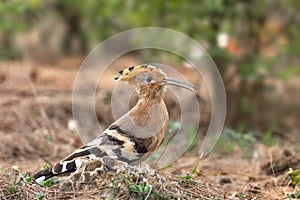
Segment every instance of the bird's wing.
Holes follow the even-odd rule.
[[[115,163],[111,160],[118,160],[132,164],[136,164],[147,158],[150,155],[151,151],[156,149],[161,144],[162,138],[157,137],[166,130],[162,128],[156,124],[164,124],[160,121],[165,120],[164,116],[154,118],[150,123],[144,124],[139,123],[140,118],[135,119],[130,116],[129,112],[111,125],[102,133],[98,137],[79,149],[76,150],[71,154],[52,167],[41,171],[34,175],[35,180],[44,180],[57,175],[73,172],[80,167],[84,159],[93,159],[97,158],[101,160],[103,164],[109,167]]]
[[[136,110],[133,108],[131,112],[126,114],[119,119],[111,125],[109,129],[114,129],[118,131],[116,137],[121,136],[126,136],[130,141],[134,143],[134,149],[138,153],[145,153],[150,152],[156,150],[161,143],[164,137],[164,134],[166,130],[168,121],[168,114],[166,111],[165,105],[163,103],[162,105],[156,104],[146,111],[142,110]]]
[[[96,158],[101,159],[104,165],[109,166],[113,165],[112,160],[118,160],[123,161],[129,163],[133,163],[140,159],[140,158],[147,150],[143,145],[143,141],[137,140],[122,130],[119,125],[119,121],[118,120],[114,123],[107,129],[96,138],[81,148],[76,150],[71,154],[52,167],[47,169],[42,170],[34,175],[34,179],[38,181],[41,180],[45,180],[57,175],[69,173],[76,171],[81,165],[84,159],[94,159]]]

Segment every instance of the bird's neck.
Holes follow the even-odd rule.
[[[160,145],[165,137],[165,133],[167,129],[169,118],[166,106],[163,100],[164,88],[159,85],[152,85],[150,86],[140,87],[138,92],[139,94],[139,99],[137,104],[132,110],[130,114],[132,120],[138,125],[145,128],[145,130],[148,130],[149,137],[147,137],[147,144],[146,146],[149,152],[156,150]]]
[[[154,104],[159,104],[164,103],[163,100],[163,95],[164,91],[161,85],[148,85],[146,86],[142,86],[138,88],[139,99],[137,105],[137,106],[144,107],[152,106]]]
[[[151,87],[147,86],[148,87],[139,87],[139,92],[138,90],[139,95],[139,99],[137,103],[129,112],[132,121],[136,124],[143,127],[155,127],[159,129],[155,131],[155,135],[159,133],[164,134],[168,123],[168,114],[166,106],[163,100],[163,94],[164,92],[162,87],[160,86],[154,86],[152,85]],[[163,137],[164,136],[160,136],[160,141]]]
[[[130,110],[130,114],[132,118],[136,121],[144,120],[146,124],[149,119],[149,113],[151,109],[156,108],[156,110],[159,106],[160,110],[156,112],[163,113],[163,115],[168,115],[165,113],[167,113],[165,104],[163,100],[163,94],[164,92],[162,86],[149,85],[146,86],[142,86],[138,88],[138,92],[139,98],[137,104]]]

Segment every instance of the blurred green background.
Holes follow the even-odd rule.
[[[296,0],[243,0],[239,1],[231,0],[215,0],[163,1],[155,0],[151,1],[115,0],[106,1],[52,0],[3,0],[0,4],[0,56],[2,60],[33,60],[50,61],[60,56],[85,55],[100,42],[115,34],[132,28],[148,26],[165,27],[185,33],[201,43],[216,63],[223,77],[226,88],[228,101],[228,111],[227,124],[235,129],[244,130],[258,129],[264,131],[272,130],[289,132],[295,129],[299,130],[300,96],[299,92],[300,84],[298,76],[300,72],[300,18],[299,14],[300,6],[300,1]]]

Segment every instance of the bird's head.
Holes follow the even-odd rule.
[[[119,71],[120,75],[120,76],[115,78],[116,81],[124,81],[136,86],[138,88],[162,88],[167,85],[173,85],[181,87],[190,90],[194,92],[197,92],[196,87],[189,83],[171,78],[167,77],[165,73],[159,68],[155,66],[146,64],[141,64],[143,65],[132,66],[128,68]]]

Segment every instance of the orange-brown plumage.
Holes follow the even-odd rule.
[[[105,165],[111,167],[112,160],[120,160],[132,164],[136,164],[146,159],[154,151],[158,149],[164,138],[168,123],[169,118],[166,106],[163,100],[163,96],[166,85],[176,85],[190,90],[196,92],[195,87],[188,83],[166,77],[166,74],[160,69],[151,65],[143,64],[145,65],[133,66],[119,71],[120,76],[115,78],[116,81],[123,81],[135,86],[139,97],[137,104],[127,113],[113,123],[95,139],[81,148],[76,150],[71,154],[49,169],[43,170],[34,175],[34,180],[44,180],[57,175],[73,172],[80,167],[83,159],[99,159]]]

